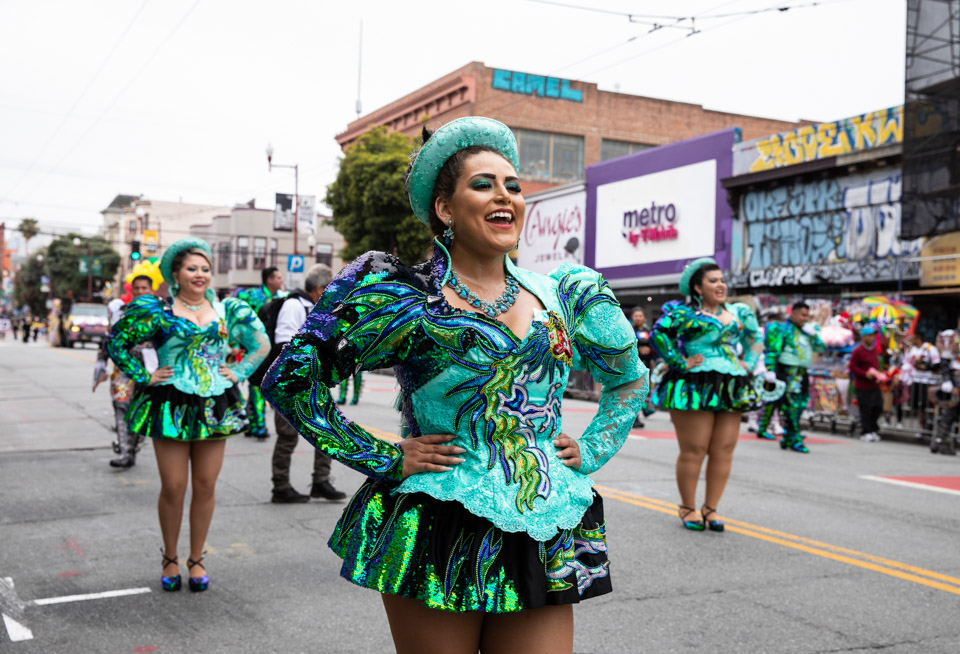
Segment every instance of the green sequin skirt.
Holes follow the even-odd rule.
[[[243,399],[236,385],[217,396],[205,397],[181,392],[172,385],[165,384],[156,386],[138,386],[126,415],[130,431],[144,437],[186,441],[213,440],[225,438],[244,431],[248,424],[244,409]]]
[[[547,542],[538,542],[525,533],[504,532],[485,519],[472,514],[456,501],[440,501],[421,493],[391,495],[393,484],[368,479],[349,502],[328,544],[343,561],[341,575],[355,584],[382,592],[420,600],[428,608],[451,611],[515,612],[550,605],[570,604],[611,591],[601,496],[597,493],[577,528],[561,531]]]
[[[664,410],[709,411],[713,412],[732,411],[749,411],[757,408],[762,404],[752,385],[752,377],[745,375],[737,376],[712,371],[691,373],[670,367],[651,394],[651,403]]]

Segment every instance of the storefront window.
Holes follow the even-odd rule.
[[[602,139],[601,144],[601,161],[604,161],[615,158],[628,155],[655,147],[650,145],[616,140]]]
[[[553,135],[553,163],[551,177],[552,181],[568,182],[583,178],[583,138],[565,135]]]
[[[562,183],[581,179],[583,175],[584,142],[582,137],[521,129],[514,129],[518,141],[520,172],[521,178],[530,180]]]
[[[230,258],[230,242],[221,242],[218,247],[219,251],[218,258],[218,273],[225,273],[229,272]]]
[[[236,268],[239,270],[246,270],[248,266],[249,242],[249,237],[241,236],[237,238],[237,251]]]
[[[260,270],[266,269],[267,247],[267,239],[264,237],[254,237],[253,256],[253,269]]]
[[[318,243],[316,246],[316,263],[322,263],[332,267],[333,263],[333,245],[329,243]]]

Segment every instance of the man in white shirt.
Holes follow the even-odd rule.
[[[277,436],[272,459],[273,503],[301,503],[309,501],[310,497],[338,500],[346,498],[346,494],[336,489],[330,482],[331,459],[319,450],[315,451],[313,483],[310,495],[301,494],[292,487],[290,481],[290,467],[292,454],[301,437],[280,413],[275,413],[275,425]],[[273,337],[274,345],[270,358],[276,358],[283,346],[297,334],[332,278],[331,268],[324,264],[315,264],[307,273],[304,283],[304,289],[295,291],[286,298],[279,312]]]

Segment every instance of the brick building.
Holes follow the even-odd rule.
[[[487,67],[478,61],[471,63],[353,122],[336,139],[343,149],[372,127],[382,125],[412,136],[418,136],[423,122],[436,126],[467,115],[482,115],[497,119],[511,127],[518,137],[521,174],[527,194],[584,178],[584,167],[598,162],[731,127],[739,127],[745,140],[798,128],[801,124],[703,109],[700,105],[599,90],[596,84]]]

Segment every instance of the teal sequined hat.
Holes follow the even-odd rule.
[[[185,238],[177,241],[167,248],[161,259],[160,266],[160,271],[163,278],[169,286],[171,295],[176,295],[178,287],[172,276],[172,264],[175,257],[180,253],[187,250],[196,249],[205,252],[209,260],[212,261],[212,253],[210,247],[204,240],[197,238]],[[208,289],[208,294],[212,292],[212,289]]]
[[[710,257],[703,257],[694,260],[687,264],[682,271],[679,283],[679,289],[682,295],[687,296],[691,295],[690,283],[693,276],[700,268],[706,265],[717,265],[716,261]]]
[[[504,124],[489,118],[477,116],[456,119],[437,129],[424,144],[416,155],[407,179],[407,190],[411,206],[416,216],[425,224],[429,225],[430,206],[437,177],[441,169],[448,159],[457,152],[475,146],[485,146],[493,148],[511,163],[515,170],[519,170],[518,153],[516,138],[510,129]]]

